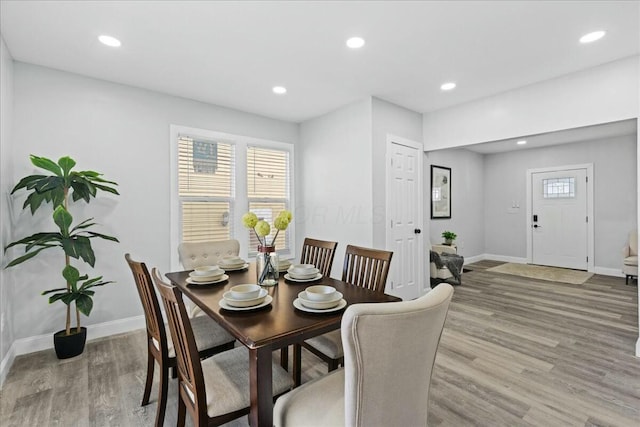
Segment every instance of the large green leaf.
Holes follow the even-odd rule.
[[[103,239],[112,241],[116,242],[120,242],[119,241],[117,238],[103,234],[89,231],[85,232],[91,236],[89,237],[98,237]]]
[[[90,242],[89,238],[82,236],[73,236],[62,240],[62,245],[66,254],[71,257],[78,259],[82,258],[86,262],[93,267],[95,263],[95,255]]]
[[[63,276],[69,284],[76,284],[80,278],[80,274],[78,270],[74,267],[70,265],[66,265],[62,273]]]
[[[76,165],[76,162],[71,158],[67,156],[63,157],[58,160],[58,164],[61,168],[65,177],[69,174],[70,170]]]
[[[55,241],[60,239],[54,236],[62,237],[59,233],[36,233],[32,235],[13,242],[9,244],[5,247],[5,251],[11,247],[22,244],[27,245],[32,245],[36,242],[42,242]]]
[[[64,188],[64,179],[60,177],[56,176],[51,176],[42,179],[36,183],[34,189],[40,193],[44,193],[58,188]]]
[[[76,306],[80,312],[84,314],[85,316],[89,316],[91,311],[93,307],[93,302],[91,297],[87,295],[82,294],[80,295],[79,295],[76,301]]]
[[[53,213],[53,217],[54,221],[58,226],[63,237],[69,237],[69,228],[73,220],[71,214],[62,206],[58,206]]]
[[[18,190],[22,188],[32,189],[35,184],[36,183],[41,179],[45,177],[45,175],[31,175],[21,179],[16,185],[11,192],[11,194],[15,193]]]
[[[7,264],[6,268],[14,266],[20,264],[25,261],[35,256],[40,252],[45,249],[49,248],[51,246],[46,246],[30,252],[26,254],[15,259],[8,264]]]
[[[72,228],[71,232],[73,232],[77,230],[80,230],[88,228],[96,224],[97,223],[90,222],[95,218],[90,218],[83,221],[74,227]]]
[[[38,193],[36,190],[27,197],[23,205],[23,209],[30,205],[30,210],[33,216],[37,210],[40,206],[42,202],[46,199],[48,193],[44,194]]]
[[[106,191],[116,195],[119,195],[119,192],[114,188],[109,187],[107,186],[94,183],[95,187],[104,191]]]
[[[41,295],[46,295],[50,293],[56,292],[60,292],[63,291],[66,293],[67,293],[67,289],[66,287],[64,288],[59,288],[48,290],[42,292]]]
[[[83,199],[88,203],[90,202],[91,194],[86,186],[81,184],[74,181],[70,184],[73,189],[72,196],[73,202],[78,200]]]
[[[62,171],[58,164],[47,158],[30,155],[31,161],[35,166],[45,169],[53,173],[58,176],[62,177]]]

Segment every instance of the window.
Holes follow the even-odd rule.
[[[562,178],[543,179],[542,186],[543,184],[543,198],[575,198],[575,178],[571,177]]]
[[[215,240],[238,239],[241,245],[241,256],[254,257],[258,244],[255,234],[242,226],[241,215],[250,210],[273,226],[273,220],[281,211],[292,207],[292,160],[293,146],[289,144],[176,126],[171,126],[172,173],[172,203],[171,228],[172,265],[178,268],[177,246],[182,242],[197,242]],[[280,232],[276,242],[276,248],[280,254],[286,256],[294,253],[293,242],[294,228],[293,224],[284,232]],[[276,234],[272,229],[271,238]]]

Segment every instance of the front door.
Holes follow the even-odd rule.
[[[532,264],[544,265],[584,270],[588,270],[588,220],[587,169],[578,168],[561,170],[531,173],[532,205],[531,231],[532,253]]]
[[[421,144],[399,138],[390,138],[388,142],[387,187],[387,248],[393,252],[393,256],[386,288],[386,293],[408,300],[415,299],[422,294],[422,266],[424,265],[421,235],[422,219],[422,158],[423,154]]]

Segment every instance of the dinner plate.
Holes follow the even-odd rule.
[[[269,295],[267,295],[263,303],[254,306],[246,307],[235,307],[228,304],[224,298],[219,301],[219,306],[224,309],[231,311],[242,311],[255,310],[264,307],[268,305],[272,302],[273,298]]]
[[[311,272],[305,273],[295,273],[289,269],[288,268],[287,272],[291,277],[295,277],[296,279],[301,280],[307,279],[315,277],[319,272],[320,274],[320,270],[316,268],[315,268],[310,271]]]
[[[231,297],[231,291],[228,291],[223,294],[223,297],[226,303],[234,307],[246,307],[255,306],[261,304],[265,299],[268,294],[267,289],[260,289],[259,296],[255,298],[241,300],[235,299]]]
[[[237,271],[245,269],[249,267],[249,263],[244,263],[244,264],[234,267],[225,267],[221,266],[226,272],[233,271]]]
[[[320,279],[323,277],[321,273],[317,273],[316,276],[308,279],[298,279],[291,277],[289,273],[288,273],[284,275],[284,279],[294,282],[298,282],[302,283],[315,281]]]
[[[227,274],[223,274],[219,279],[212,281],[205,281],[207,282],[200,281],[196,281],[194,280],[190,277],[186,279],[186,282],[193,285],[205,285],[214,284],[218,283],[223,282],[229,279],[229,277]]]
[[[339,302],[337,306],[327,309],[314,309],[307,307],[303,305],[299,298],[296,298],[293,302],[294,307],[300,310],[305,312],[316,313],[326,313],[338,311],[342,309],[347,306],[347,302],[343,299]]]
[[[343,294],[336,291],[333,298],[331,300],[323,301],[315,301],[309,300],[306,296],[306,291],[303,291],[298,294],[298,300],[300,300],[301,304],[308,308],[315,309],[324,310],[328,309],[333,308],[338,305],[340,300],[342,300]]]

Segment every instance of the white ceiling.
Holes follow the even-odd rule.
[[[0,1],[0,29],[13,59],[211,103],[293,122],[304,121],[371,95],[422,113],[451,106],[640,53],[640,10],[638,1],[475,1],[471,2],[323,1],[248,1],[226,2],[201,1]],[[578,43],[579,36],[600,28],[609,32],[603,40],[586,46]],[[99,34],[110,34],[122,40],[122,47],[116,49],[103,46],[96,39]],[[356,52],[345,47],[345,39],[356,34],[366,39],[366,46]],[[453,92],[443,93],[438,86],[451,79],[459,84]],[[270,92],[274,85],[287,86],[288,94],[279,97]]]

